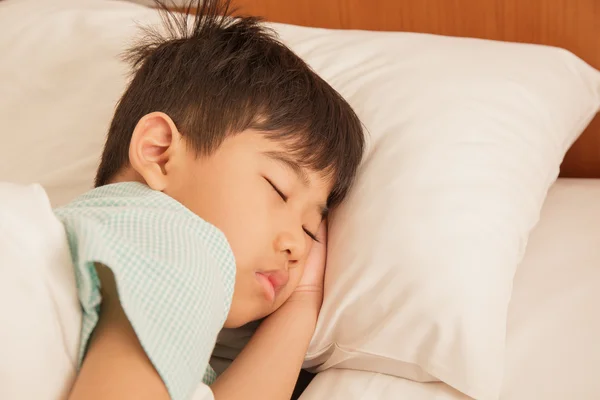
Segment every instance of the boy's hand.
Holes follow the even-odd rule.
[[[313,242],[311,249],[307,257],[302,277],[298,285],[292,294],[289,300],[299,297],[307,297],[317,299],[320,306],[322,300],[327,249],[326,247],[327,237],[327,221],[323,221],[320,226],[317,236],[318,242]]]
[[[216,381],[211,387],[216,399],[290,399],[308,347],[316,326],[319,312],[322,303],[326,253],[326,221],[323,221],[317,235],[319,242],[314,242],[306,259],[303,274],[298,285],[284,304],[265,319],[247,344],[231,365]]]

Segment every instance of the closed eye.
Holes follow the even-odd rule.
[[[272,181],[265,177],[265,179],[278,194],[282,199],[285,202],[289,201],[288,200],[288,196],[285,195]]]
[[[320,242],[317,238],[315,234],[312,233],[305,228],[303,227],[304,232],[314,241],[318,243],[320,243]]]
[[[274,190],[281,198],[284,202],[288,202],[288,196],[287,196],[269,179],[265,177],[264,179],[269,183]],[[314,234],[305,228],[303,226],[303,230],[307,236],[308,236],[314,241],[320,243],[315,234]]]

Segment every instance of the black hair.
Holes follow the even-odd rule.
[[[161,1],[156,1],[163,17],[164,26],[144,28],[142,38],[123,56],[133,67],[133,77],[117,105],[95,181],[96,186],[108,184],[128,163],[128,149],[135,126],[144,115],[157,111],[165,112],[172,119],[189,146],[200,156],[209,155],[228,137],[252,128],[264,134],[270,139],[280,141],[292,157],[303,167],[322,173],[332,181],[332,189],[328,201],[328,207],[336,206],[345,196],[354,178],[363,153],[364,139],[362,124],[350,105],[326,82],[317,75],[304,61],[278,40],[277,36],[256,17],[234,17],[229,1],[209,0],[194,0],[181,12],[172,11]]]

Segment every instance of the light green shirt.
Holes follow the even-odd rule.
[[[75,269],[79,297],[83,313],[79,364],[83,360],[88,341],[98,321],[100,301],[100,283],[93,263],[100,263],[111,269],[114,274],[121,304],[146,353],[166,385],[172,400],[189,399],[201,381],[210,385],[215,378],[214,372],[208,364],[218,334],[224,323],[230,309],[235,279],[235,259],[224,234],[173,199],[140,183],[119,183],[101,187],[84,194],[66,206],[54,211],[64,225],[67,235]]]

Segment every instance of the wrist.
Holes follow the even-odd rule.
[[[295,291],[277,311],[284,313],[290,312],[296,314],[306,315],[308,317],[314,317],[315,321],[318,316],[322,304],[323,294],[319,291]]]

